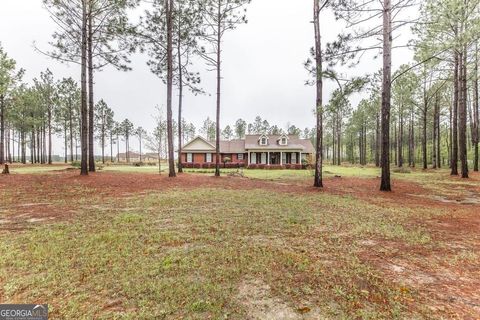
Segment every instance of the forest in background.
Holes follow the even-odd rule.
[[[316,107],[306,106],[317,120],[317,127],[300,129],[290,124],[283,128],[258,117],[250,124],[241,119],[225,127],[220,121],[222,65],[221,46],[224,35],[247,22],[246,9],[251,0],[206,1],[184,0],[155,0],[136,25],[129,22],[128,13],[139,5],[139,1],[129,0],[114,2],[89,0],[61,1],[46,0],[44,5],[59,28],[52,37],[51,51],[41,53],[60,61],[79,64],[81,77],[79,85],[72,78],[57,80],[48,69],[30,84],[22,82],[24,70],[16,66],[15,61],[0,47],[0,163],[15,161],[52,164],[53,136],[62,137],[65,161],[74,161],[80,148],[83,175],[95,170],[94,144],[101,147],[103,156],[129,150],[129,142],[135,136],[148,149],[159,153],[170,161],[170,176],[175,176],[175,150],[198,133],[212,140],[240,138],[246,133],[289,133],[312,139],[316,148],[316,185],[320,187],[322,162],[372,164],[382,167],[382,190],[390,190],[390,166],[450,167],[453,175],[460,173],[464,179],[468,177],[469,165],[478,172],[479,115],[478,76],[478,38],[480,10],[478,0],[430,0],[426,1],[402,0],[375,3],[352,0],[313,1],[315,37],[310,58],[305,61],[305,68],[312,78],[306,83],[316,87],[317,96]],[[115,121],[113,108],[94,96],[94,74],[107,65],[126,71],[130,69],[129,56],[139,49],[149,56],[148,66],[167,86],[166,110],[159,109],[154,119],[156,126],[154,131],[149,133],[129,120]],[[203,94],[199,74],[192,71],[193,57],[200,57],[217,78],[216,118],[208,118],[199,129],[182,116],[183,92],[187,90],[195,94]],[[372,51],[381,52],[383,69],[364,77],[351,78],[336,71],[341,66],[354,67],[362,62],[364,54]],[[325,10],[331,10],[338,20],[347,24],[349,32],[338,36],[336,41],[324,44],[321,40],[320,22]],[[415,60],[392,71],[392,51],[405,45],[415,52]],[[406,43],[394,43],[403,28],[411,28],[416,38]],[[339,86],[324,103],[323,81],[334,81]],[[179,93],[176,122],[173,113],[173,88]],[[360,93],[364,98],[354,106],[351,97]],[[418,13],[412,18],[412,10]],[[220,174],[218,163],[216,175]]]

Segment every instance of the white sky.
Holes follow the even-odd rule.
[[[251,123],[256,115],[284,128],[288,122],[302,128],[314,126],[313,110],[315,101],[314,88],[303,85],[308,77],[303,65],[314,43],[312,21],[312,0],[254,0],[248,7],[248,23],[229,33],[225,39],[223,56],[222,127],[233,123],[240,117]],[[25,81],[29,81],[49,67],[57,79],[70,76],[79,80],[79,67],[75,65],[67,66],[44,56],[33,49],[33,42],[46,51],[55,27],[40,0],[0,0],[0,42],[9,55],[17,61],[19,67],[26,69]],[[152,117],[156,105],[165,106],[166,89],[160,80],[150,72],[146,64],[147,56],[135,55],[132,60],[133,72],[122,72],[109,68],[95,75],[95,100],[104,99],[113,110],[117,121],[128,118],[136,125],[151,130],[155,126]],[[215,74],[207,71],[203,62],[195,69],[201,72],[203,88],[211,95],[195,97],[187,94],[184,105],[184,118],[197,126],[197,132],[206,116],[215,119]],[[327,42],[336,38],[342,27],[331,15],[326,15],[322,22],[323,41]],[[381,67],[381,60],[365,59],[355,70],[356,75],[377,70]],[[411,52],[403,50],[394,52],[394,63],[396,67],[411,60]],[[328,101],[329,95],[335,84],[327,83],[324,100]],[[55,153],[63,154],[62,144],[58,142]],[[350,76],[354,70],[346,70]],[[133,149],[137,145],[132,141]]]

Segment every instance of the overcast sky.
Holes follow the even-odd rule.
[[[233,123],[240,117],[251,123],[257,115],[285,129],[288,122],[302,128],[314,126],[313,110],[315,101],[314,88],[304,85],[308,77],[303,65],[314,42],[312,20],[312,0],[254,0],[248,7],[248,24],[240,26],[225,37],[223,56],[222,127]],[[34,41],[39,48],[47,50],[55,26],[40,0],[0,0],[0,42],[9,55],[17,61],[19,67],[26,69],[25,81],[30,81],[48,67],[57,78],[68,77],[79,79],[79,67],[75,65],[66,65],[50,59],[35,51],[33,45]],[[161,81],[151,73],[146,65],[147,56],[135,55],[132,60],[133,71],[122,72],[109,68],[95,74],[95,100],[104,99],[113,110],[117,121],[128,118],[136,125],[151,130],[154,126],[152,118],[156,105],[165,106],[166,90]],[[215,73],[206,71],[204,63],[195,67],[202,74],[202,86],[211,95],[201,96],[185,96],[184,115],[187,121],[192,122],[199,128],[206,117],[215,118]],[[323,41],[332,41],[343,27],[328,14],[322,22]],[[348,71],[349,75],[375,71],[381,67],[381,60],[364,59],[358,68]],[[394,66],[410,62],[411,53],[404,50],[394,52]],[[326,102],[335,84],[329,83],[326,87],[325,98]],[[62,154],[61,143],[55,151]]]

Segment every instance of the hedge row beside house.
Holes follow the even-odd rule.
[[[257,164],[250,164],[246,169],[254,169],[277,170],[281,170],[285,169],[296,170],[302,170],[310,168],[308,165],[296,164],[275,165]],[[215,163],[182,163],[182,167],[188,169],[215,169]],[[241,163],[227,163],[225,164],[221,163],[220,166],[222,168],[231,168],[229,169],[245,168],[245,164]]]
[[[247,169],[259,169],[276,170],[289,169],[298,170],[307,169],[307,165],[298,164],[294,164],[276,165],[256,164],[250,164]]]
[[[214,163],[202,163],[204,164],[198,163],[182,163],[182,167],[184,168],[191,169],[215,169],[216,164]],[[223,168],[231,168],[229,169],[244,168],[246,164],[240,163],[229,163],[223,164],[225,163],[220,163],[220,167]]]

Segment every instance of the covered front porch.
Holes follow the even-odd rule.
[[[273,165],[299,164],[303,163],[302,162],[302,155],[301,151],[277,151],[273,152],[269,151],[248,151],[248,165],[254,164]]]

